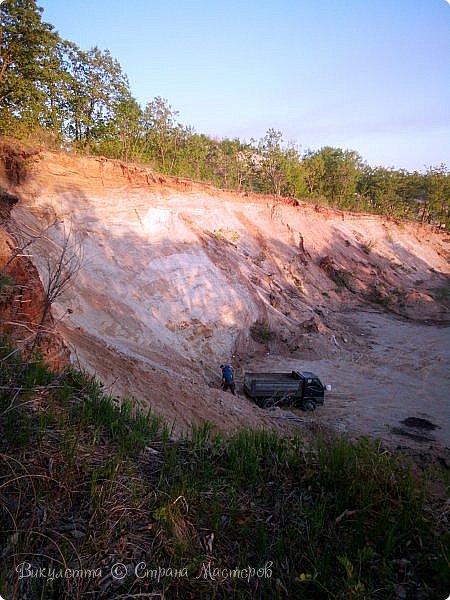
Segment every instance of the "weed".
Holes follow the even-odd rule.
[[[365,592],[365,588],[364,584],[360,581],[355,571],[354,565],[352,563],[346,556],[338,556],[337,559],[340,564],[344,567],[345,571],[345,575],[343,578],[343,588],[347,591],[348,597],[354,599],[361,598],[361,600],[366,596]]]
[[[174,421],[170,427],[169,428],[169,424],[165,421],[162,422],[161,435],[161,439],[164,447],[165,449],[167,445],[169,445],[172,435],[174,428],[175,424]]]
[[[407,274],[409,274],[413,273],[414,269],[407,266],[401,263],[397,263],[394,259],[390,259],[390,263],[392,267],[393,268],[398,269],[402,271]]]
[[[304,291],[304,287],[303,283],[298,277],[294,276],[293,275],[293,280],[296,287],[300,292],[302,292]]]
[[[378,289],[375,284],[370,285],[366,298],[369,302],[372,302],[380,305],[386,307],[390,305],[394,299],[395,295],[391,293],[387,294]]]
[[[118,477],[120,471],[123,464],[123,460],[120,455],[116,454],[106,460],[101,466],[93,468],[91,475],[91,479],[90,496],[93,506],[98,514],[98,518],[102,519],[106,513],[108,503],[111,502],[114,493],[116,489],[115,483]]]
[[[254,262],[257,266],[261,267],[264,261],[267,259],[268,255],[268,249],[266,245],[263,245],[263,246],[256,258],[254,258]]]
[[[262,475],[261,471],[264,470],[266,474],[272,475],[273,469],[286,460],[286,449],[283,440],[273,432],[262,430],[245,430],[236,434],[230,439],[227,450],[228,465],[237,480],[245,481],[251,485],[254,485],[258,477]]]
[[[240,234],[235,230],[226,229],[220,228],[212,232],[213,237],[217,240],[226,243],[228,243],[234,246],[237,246],[237,243],[240,238]]]
[[[5,433],[8,443],[17,447],[28,445],[32,438],[33,428],[33,419],[25,412],[13,406],[12,409],[7,412],[5,422]]]
[[[251,335],[254,340],[260,343],[265,343],[269,342],[274,339],[275,333],[270,327],[266,321],[258,320],[251,326],[250,331]]]
[[[363,240],[365,241],[361,241],[361,247],[362,251],[368,255],[369,255],[376,245],[376,241],[374,240]]]
[[[191,439],[192,449],[200,463],[206,460],[210,451],[212,431],[211,423],[205,421],[199,425],[193,423],[191,426]]]

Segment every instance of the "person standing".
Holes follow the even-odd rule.
[[[222,373],[222,387],[223,391],[227,391],[229,389],[234,396],[235,394],[235,388],[234,373],[233,368],[230,364],[226,364],[220,366]]]

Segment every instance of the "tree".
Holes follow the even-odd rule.
[[[412,174],[405,171],[378,167],[374,168],[364,164],[359,170],[356,189],[361,204],[360,208],[377,213],[385,214],[389,216],[404,217],[414,213],[415,204],[421,194],[420,177],[416,172]]]
[[[146,144],[150,152],[150,156],[157,161],[157,163],[163,172],[172,172],[177,159],[177,153],[185,139],[185,130],[181,124],[176,122],[175,120],[179,113],[177,111],[173,111],[167,100],[160,97],[155,97],[153,101],[149,102],[144,109],[143,118]]]
[[[242,143],[238,138],[232,140],[228,139],[221,140],[217,145],[215,172],[220,178],[219,183],[222,187],[238,189],[242,189],[249,182],[250,170],[250,159],[249,146]]]
[[[178,174],[182,174],[197,180],[211,181],[214,175],[210,162],[212,151],[213,141],[205,135],[196,133],[190,128],[185,129],[185,141],[180,147],[180,156],[177,164],[178,168]]]
[[[286,180],[285,163],[283,151],[281,146],[282,142],[282,133],[271,128],[267,132],[265,136],[259,141],[258,148],[259,159],[255,163],[256,170],[262,174],[262,191],[273,193],[279,196],[281,195],[282,187]]]
[[[291,144],[286,149],[284,152],[285,174],[285,185],[282,191],[284,195],[299,198],[307,195],[307,191],[308,189],[305,177],[305,171],[301,161],[299,151],[295,146]]]
[[[142,159],[145,153],[145,147],[143,121],[143,116],[141,108],[137,102],[128,92],[118,102],[113,116],[106,125],[104,134],[101,141],[96,145],[96,150],[102,154],[116,158],[127,160]]]
[[[325,196],[332,205],[345,209],[352,208],[355,202],[356,187],[359,170],[362,164],[362,158],[354,151],[344,150],[327,146],[315,152],[310,152],[304,157],[305,179],[312,194]]]
[[[424,179],[424,185],[426,196],[426,206],[424,211],[427,215],[428,222],[434,220],[440,225],[447,227],[450,225],[450,212],[449,208],[450,202],[450,174],[447,169],[446,165],[443,163],[437,167],[428,166]]]
[[[64,60],[66,76],[66,89],[69,119],[67,126],[68,132],[79,147],[90,147],[100,141],[108,132],[108,125],[115,117],[116,111],[123,99],[130,96],[128,81],[122,70],[118,61],[113,58],[108,50],[102,51],[95,47],[86,52],[81,50],[74,44],[70,42],[64,42],[65,55]]]
[[[320,153],[308,150],[305,154],[303,158],[304,177],[307,185],[308,191],[311,196],[319,196],[323,191],[323,180],[325,172],[325,165],[323,156]]]
[[[42,114],[42,108],[45,104],[45,95],[41,85],[52,77],[52,66],[48,60],[56,46],[59,38],[52,25],[41,21],[42,9],[36,5],[35,0],[8,0],[0,5],[0,128],[3,133],[14,133],[13,129],[23,120],[29,128],[36,127]]]

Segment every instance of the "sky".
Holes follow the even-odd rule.
[[[283,140],[297,144],[301,152],[329,145],[358,151],[369,164],[423,171],[427,166],[445,163],[450,168],[450,0],[75,0],[37,0],[44,10],[43,20],[52,23],[61,36],[86,49],[94,46],[110,50],[128,76],[132,93],[142,106],[157,96],[167,99],[172,108],[179,112],[178,121],[216,138],[260,139],[270,127],[283,132]]]

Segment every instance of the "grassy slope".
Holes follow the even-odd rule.
[[[242,431],[226,439],[213,434],[208,424],[193,427],[190,439],[173,443],[168,424],[152,414],[143,415],[129,400],[119,402],[105,393],[98,381],[72,369],[58,375],[50,372],[37,360],[25,362],[4,344],[0,344],[0,426],[3,434],[0,458],[0,594],[8,598],[126,598],[137,597],[198,598],[445,598],[450,585],[445,554],[444,515],[435,510],[426,480],[415,477],[396,458],[366,439],[354,444],[344,439],[322,440],[307,448],[300,438],[286,439],[265,431]],[[119,580],[111,577],[111,566],[122,562],[129,574]],[[29,568],[17,569],[24,561],[45,570],[31,578]],[[78,572],[70,576],[60,577],[67,567]]]

